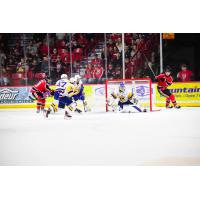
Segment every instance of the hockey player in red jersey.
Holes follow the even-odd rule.
[[[37,100],[37,113],[41,112],[40,111],[40,110],[44,110],[44,106],[45,107],[47,92],[48,93],[52,95],[53,95],[54,91],[50,89],[49,85],[50,77],[48,76],[46,76],[45,79],[40,80],[38,83],[33,86],[30,92],[31,92],[30,98],[36,100]]]
[[[156,76],[156,79],[158,82],[157,88],[159,93],[163,96],[166,97],[166,108],[173,108],[174,105],[175,108],[181,108],[179,107],[181,106],[177,105],[176,100],[174,94],[172,94],[168,88],[169,85],[170,87],[171,83],[172,85],[173,79],[171,75],[171,72],[169,68],[167,68],[164,73],[159,74],[161,75]],[[173,106],[172,105],[171,107],[170,102],[172,102]]]

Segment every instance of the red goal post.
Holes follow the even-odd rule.
[[[128,89],[128,91],[132,91],[134,95],[138,98],[142,106],[143,106],[149,109],[150,112],[154,111],[153,108],[152,89],[152,82],[150,78],[135,78],[131,79],[120,79],[106,80],[105,87],[106,108],[107,113],[109,111],[109,107],[108,103],[111,92],[118,89],[120,83],[123,82],[125,85],[126,89]]]

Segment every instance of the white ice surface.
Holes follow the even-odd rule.
[[[48,119],[44,119],[43,114],[36,114],[34,109],[10,109],[0,110],[0,165],[200,165],[200,108],[183,108],[179,110],[166,110],[149,113],[137,113],[127,114],[123,113],[119,114],[113,113],[87,113],[80,115],[74,115],[72,120],[64,120],[63,114],[51,115]]]

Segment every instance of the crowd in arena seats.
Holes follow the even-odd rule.
[[[151,72],[148,67],[149,64],[151,64],[155,71],[158,69],[158,59],[155,57],[159,55],[158,53],[159,47],[159,35],[155,34],[133,34],[127,33],[129,34],[125,34],[125,61],[126,77],[129,78],[152,78],[152,76]]]
[[[122,54],[123,50],[122,43],[122,33],[106,33],[106,50],[105,52],[104,34],[92,33],[88,34],[84,33],[79,33],[67,34],[63,33],[53,34],[49,34],[49,38],[47,38],[47,34],[37,34],[32,34],[25,45],[23,34],[0,34],[0,64],[1,68],[0,81],[0,85],[22,85],[26,84],[30,85],[47,74],[51,74],[52,83],[59,79],[61,74],[65,73],[69,76],[72,74],[80,74],[83,70],[82,76],[84,83],[104,83],[106,77],[109,79],[118,79],[122,78]],[[153,69],[156,74],[159,73],[159,34],[124,33],[125,77],[128,78],[143,78],[148,77],[153,80],[153,76],[150,67]],[[184,63],[180,65],[181,71],[176,75],[175,79],[178,81],[189,81],[194,80],[193,74]],[[96,51],[99,44],[103,44],[98,51]],[[106,51],[107,57],[104,56]],[[47,45],[49,41],[49,46]]]
[[[0,34],[0,63],[2,75],[0,75],[2,79],[0,83],[4,83],[1,85],[22,85],[26,83],[31,84],[34,82],[36,77],[42,77],[46,74],[51,74],[51,77],[54,81],[59,78],[62,73],[71,74],[70,59],[72,62],[72,73],[79,73],[80,63],[88,54],[88,53],[94,49],[101,37],[98,36],[98,34],[71,34],[71,45],[70,42],[70,34],[59,33],[57,34],[49,34],[49,48],[47,41],[47,34],[33,34],[32,39],[24,47],[23,34]],[[12,41],[13,39],[14,46],[9,46],[7,41]],[[16,36],[16,41],[11,37]],[[70,50],[70,44],[71,46],[71,53]],[[50,59],[47,59],[49,55]],[[13,81],[14,79],[19,81]]]

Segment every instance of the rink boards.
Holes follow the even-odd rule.
[[[0,108],[35,108],[35,102],[34,102],[28,98],[31,87],[0,87]],[[189,106],[193,107],[196,106],[200,106],[200,82],[189,82],[185,83],[172,83],[174,84],[168,88],[173,92],[176,97],[177,102],[182,106]],[[85,94],[87,102],[91,106],[92,110],[97,110],[105,111],[105,84],[92,84],[90,85],[85,85]],[[156,88],[158,84],[152,83],[152,94],[153,106],[165,106],[165,98],[161,96],[158,92]],[[53,101],[53,97],[47,97],[47,106]],[[82,103],[80,101],[78,106],[82,107]],[[140,98],[146,98],[144,92],[144,96]],[[50,86],[53,88],[55,86]]]

